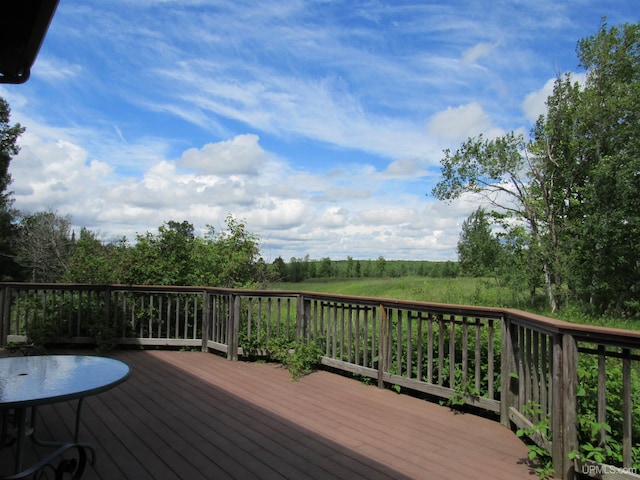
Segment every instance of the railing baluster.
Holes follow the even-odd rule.
[[[368,353],[369,345],[369,309],[365,307],[363,311],[364,332],[363,337],[363,355],[362,366],[369,366],[369,351]]]
[[[532,371],[531,367],[532,363],[532,333],[531,329],[525,329],[523,326],[524,339],[523,364],[524,370],[523,368],[524,375],[522,382],[524,385],[524,405],[528,405],[530,407],[537,407],[533,404],[532,385]]]
[[[418,323],[417,330],[417,357],[416,364],[417,368],[416,373],[416,380],[423,380],[422,364],[423,350],[423,320],[424,320],[422,312],[419,312],[417,319]]]
[[[266,340],[267,342],[271,341],[272,319],[272,310],[273,306],[271,297],[267,297],[267,315],[266,320],[267,324],[266,331]]]
[[[489,318],[488,323],[488,342],[487,346],[488,376],[487,395],[490,400],[494,400],[494,394],[495,390],[494,383],[494,374],[495,376],[494,367],[494,340],[495,342],[494,333],[494,320]]]
[[[371,364],[371,368],[376,368],[375,362],[375,358],[379,355],[379,351],[377,350],[379,333],[377,328],[378,320],[377,314],[378,310],[374,307],[371,307]]]
[[[412,317],[410,312],[404,310],[404,314],[406,318],[406,365],[405,369],[407,378],[412,378],[412,358],[413,354],[412,345]]]
[[[438,335],[438,385],[443,387],[444,379],[444,339],[445,333],[444,318],[441,314],[438,317],[439,334]]]
[[[606,403],[606,353],[604,345],[598,345],[598,382],[597,389],[598,387],[597,398],[597,421],[603,425],[607,422]],[[604,428],[601,428],[598,434],[598,444],[602,449],[606,444],[606,432]]]
[[[262,333],[262,301],[262,297],[258,297],[257,302],[258,300],[257,317],[257,323],[256,328],[257,334],[257,341],[259,345],[261,343]]]
[[[549,415],[549,407],[550,403],[549,398],[550,389],[548,387],[548,380],[549,370],[548,366],[549,362],[549,352],[548,348],[547,335],[543,334],[541,336],[541,365],[540,388],[540,404],[542,415],[547,416]]]
[[[481,370],[482,356],[481,329],[481,322],[479,318],[475,318],[475,347],[474,349],[475,353],[474,364],[475,388],[479,395],[481,395],[481,391],[482,385],[481,386],[482,375]]]
[[[432,314],[428,314],[427,321],[428,336],[427,359],[427,383],[433,383],[433,373],[434,351],[433,324],[433,318]]]
[[[526,376],[525,357],[526,359],[525,331],[524,327],[518,326],[517,330],[518,332],[518,372],[519,382],[518,399],[518,409],[521,413],[527,405],[528,401],[526,389],[527,380]]]
[[[633,462],[632,453],[632,448],[633,444],[632,439],[633,427],[632,406],[631,375],[631,350],[625,347],[622,351],[622,367],[623,389],[622,394],[623,398],[622,407],[622,418],[623,422],[622,427],[623,431],[622,433],[623,467],[631,468]]]
[[[456,356],[456,352],[455,337],[456,333],[455,324],[455,316],[451,314],[449,321],[449,388],[455,391],[456,383],[455,378]]]
[[[396,363],[397,375],[401,376],[403,367],[402,360],[403,347],[402,320],[402,310],[396,309],[396,342],[397,349],[396,350]],[[389,313],[390,321],[392,324],[394,309],[391,309]]]
[[[462,384],[466,385],[468,378],[468,320],[466,316],[463,316],[462,319],[462,380]]]
[[[343,305],[341,305],[340,312],[340,354],[339,356],[340,360],[344,360],[345,356],[344,355],[345,331],[345,310]]]

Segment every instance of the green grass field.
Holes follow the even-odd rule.
[[[317,280],[294,283],[275,283],[268,287],[272,289],[315,292],[430,302],[453,304],[513,308],[549,316],[550,312],[545,306],[545,299],[542,293],[532,302],[528,292],[521,291],[516,292],[509,288],[497,284],[496,280],[487,278],[471,278],[465,277],[453,278],[401,277],[399,278],[368,278]],[[553,317],[570,322],[634,330],[640,330],[640,318],[593,317],[569,306]]]

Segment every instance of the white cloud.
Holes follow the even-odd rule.
[[[67,81],[79,77],[82,73],[83,69],[81,65],[69,62],[65,59],[43,55],[37,58],[37,59],[32,68],[31,75],[47,82],[54,82]]]
[[[391,162],[383,173],[383,176],[394,178],[413,178],[426,175],[425,168],[426,167],[425,162],[414,158],[402,159]]]
[[[463,64],[468,65],[475,64],[479,60],[484,57],[490,55],[492,51],[496,49],[499,45],[499,43],[492,43],[482,42],[475,45],[464,52],[462,56],[462,60]]]
[[[124,237],[134,239],[137,234],[153,231],[167,220],[190,221],[199,232],[209,223],[220,230],[227,213],[246,220],[249,230],[261,236],[265,256],[301,257],[310,252],[315,259],[327,256],[337,259],[349,255],[360,258],[383,256],[387,258],[450,258],[454,255],[459,225],[471,210],[470,205],[450,206],[402,191],[394,191],[385,181],[420,171],[421,162],[407,160],[392,163],[387,170],[395,175],[382,175],[369,166],[357,171],[347,168],[313,173],[297,170],[260,147],[257,135],[243,135],[183,152],[176,161],[159,157],[148,164],[140,178],[120,176],[111,166],[97,159],[89,160],[85,149],[69,141],[47,141],[30,132],[23,137],[21,153],[11,163],[17,207],[34,211],[50,208],[62,214],[70,214],[76,227],[97,228],[107,240]],[[226,173],[212,161],[221,158],[232,164]]]
[[[256,175],[267,159],[265,153],[258,144],[260,138],[256,135],[239,135],[230,140],[216,143],[209,143],[200,149],[192,148],[184,152],[179,161],[181,165],[192,168],[203,173],[221,175],[229,174]]]
[[[503,130],[493,127],[491,118],[483,109],[479,103],[475,102],[469,104],[461,105],[457,107],[449,107],[445,110],[437,113],[431,117],[427,125],[427,132],[431,135],[438,138],[456,142],[462,141],[469,137],[477,136],[481,133],[488,137],[493,137],[501,134]]]
[[[556,80],[555,78],[550,78],[541,89],[530,93],[527,95],[522,103],[522,108],[526,117],[530,122],[534,122],[542,115],[546,113],[546,100],[552,93],[554,84]]]

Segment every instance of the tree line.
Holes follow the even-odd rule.
[[[300,282],[305,280],[322,279],[375,278],[392,278],[412,276],[439,278],[445,277],[452,278],[458,276],[460,272],[458,262],[446,261],[434,261],[388,260],[381,256],[376,259],[355,259],[349,255],[346,260],[333,260],[329,257],[324,257],[320,259],[312,259],[307,254],[304,258],[292,257],[287,264],[280,256],[272,262],[272,270],[273,278],[283,282]]]
[[[78,238],[71,228],[71,218],[51,211],[32,214],[19,214],[13,244],[15,260],[23,276],[19,279],[4,279],[51,283],[59,282],[108,284],[165,285],[197,285],[236,288],[261,286],[273,282],[296,282],[315,279],[401,277],[405,276],[454,277],[460,273],[457,262],[387,260],[381,256],[374,260],[357,260],[350,256],[345,260],[332,260],[328,257],[316,260],[307,255],[303,258],[291,258],[287,264],[280,256],[270,264],[266,263],[260,254],[258,236],[250,232],[243,222],[230,215],[226,219],[226,228],[218,233],[211,225],[202,236],[196,236],[193,225],[187,221],[167,221],[155,231],[137,235],[132,243],[125,238],[105,243],[92,230],[81,228]]]
[[[446,149],[441,164],[442,177],[431,192],[436,198],[447,201],[471,194],[481,197],[484,205],[465,222],[458,247],[459,258],[463,272],[485,275],[489,272],[506,272],[514,281],[533,292],[542,287],[553,312],[570,302],[588,306],[597,313],[612,312],[632,315],[640,311],[640,132],[640,24],[625,24],[608,28],[604,19],[597,33],[579,41],[576,49],[580,66],[586,70],[586,80],[580,83],[568,74],[558,77],[546,102],[546,113],[538,119],[528,139],[516,131],[491,140],[481,136],[467,139],[455,152]]]

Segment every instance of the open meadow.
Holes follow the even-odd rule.
[[[299,282],[282,282],[269,285],[269,289],[302,291],[419,301],[452,304],[512,308],[548,316],[575,323],[598,325],[614,328],[640,330],[640,317],[624,318],[610,316],[593,316],[571,306],[564,307],[556,314],[552,315],[546,305],[545,298],[541,290],[532,301],[528,291],[518,291],[499,285],[495,279],[463,277],[451,278],[435,278],[412,276],[413,277],[381,278],[318,279]]]

